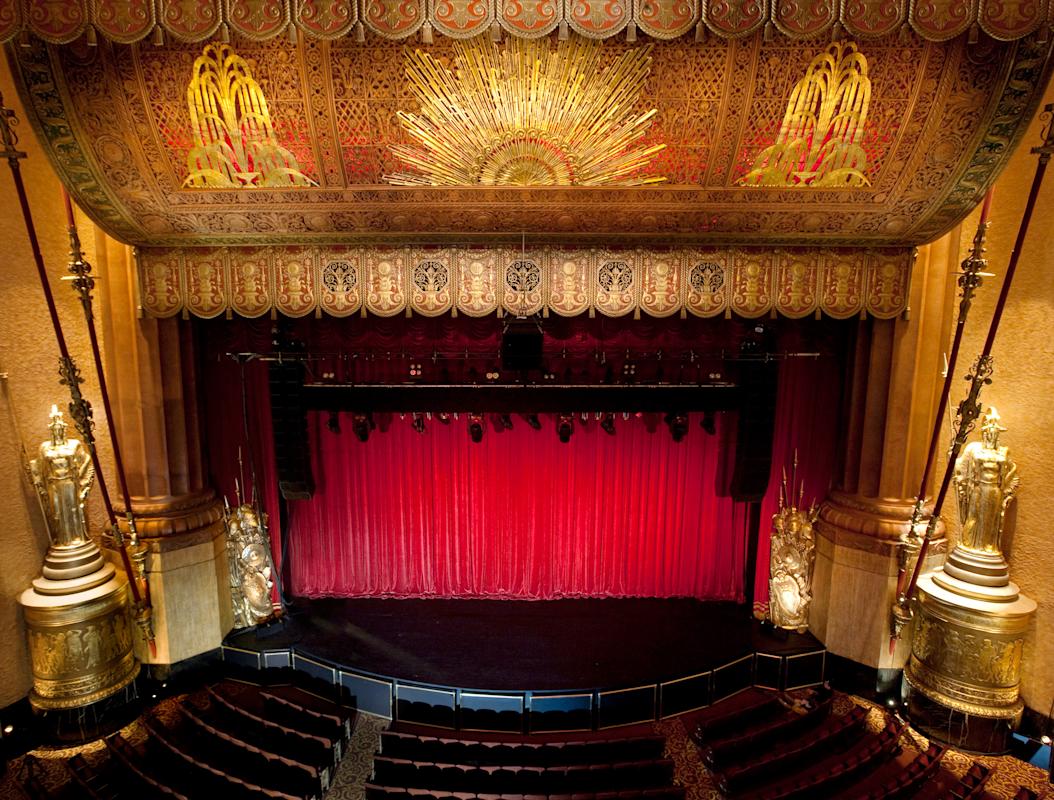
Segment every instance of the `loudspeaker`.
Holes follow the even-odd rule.
[[[313,496],[314,486],[310,465],[310,455],[308,445],[306,410],[303,397],[305,371],[304,364],[298,360],[269,362],[269,379],[275,459],[280,492],[285,499],[309,499]]]
[[[502,336],[501,348],[502,368],[510,370],[533,370],[542,368],[543,342],[543,334],[537,322],[531,319],[517,318],[508,322]]]

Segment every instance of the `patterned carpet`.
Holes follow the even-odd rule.
[[[388,727],[389,721],[360,712],[349,746],[327,795],[327,800],[363,800],[365,785],[371,774],[373,756],[378,746],[380,732]],[[696,717],[690,716],[656,722],[653,729],[667,737],[666,756],[675,762],[675,782],[686,788],[687,800],[722,800],[699,756],[699,751],[687,735]],[[997,800],[1011,800],[1020,785],[1042,794],[1050,789],[1045,771],[1010,756],[972,756],[949,749],[943,760],[943,768],[960,778],[975,760],[995,769],[987,785],[988,796]],[[71,748],[41,748],[28,754],[40,765],[44,782],[49,788],[56,788],[69,779],[62,761],[79,752],[91,763],[105,756],[105,744],[100,740],[82,746]],[[885,725],[885,712],[881,707],[857,698],[840,695],[835,698],[834,713],[845,714],[855,702],[869,710],[867,726],[876,733]],[[23,798],[18,779],[26,768],[26,757],[13,759],[0,782],[0,798]],[[928,739],[910,730],[901,742],[910,752],[923,752],[929,745]],[[121,730],[122,735],[133,742],[140,742],[145,734],[137,720]],[[177,698],[163,701],[158,707],[159,714],[164,717],[175,712]]]

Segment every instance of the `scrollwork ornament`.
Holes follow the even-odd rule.
[[[59,368],[60,384],[68,387],[71,395],[71,400],[68,407],[70,416],[76,428],[88,446],[92,447],[94,443],[94,427],[93,410],[90,402],[83,397],[80,387],[84,380],[77,365],[71,357],[59,357]]]
[[[994,359],[990,354],[979,356],[972,370],[965,378],[971,383],[967,397],[962,400],[957,408],[955,444],[961,447],[973,430],[981,413],[980,394],[982,387],[992,383],[991,376],[994,370]]]

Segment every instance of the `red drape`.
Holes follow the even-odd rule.
[[[779,508],[779,489],[785,472],[789,483],[792,479],[794,456],[797,451],[798,462],[794,502],[798,501],[798,492],[804,483],[803,506],[818,505],[827,497],[834,475],[842,380],[839,363],[834,359],[791,359],[781,364],[777,396],[772,462],[768,490],[761,504],[761,517],[755,578],[754,606],[759,613],[767,610],[771,527],[772,518]]]
[[[687,439],[674,444],[664,424],[652,418],[616,419],[618,434],[608,437],[593,418],[585,425],[576,417],[576,432],[567,446],[558,441],[552,416],[543,416],[544,430],[533,431],[517,416],[513,430],[498,432],[491,426],[479,445],[469,440],[465,415],[447,427],[432,419],[419,435],[407,419],[391,418],[363,444],[354,438],[349,414],[341,414],[342,435],[326,430],[326,415],[312,414],[310,432],[316,495],[311,501],[290,501],[287,552],[292,579],[288,594],[311,595],[559,597],[633,595],[742,599],[747,525],[747,506],[715,495],[715,470],[732,454],[719,452],[722,435],[707,436],[693,413]],[[843,363],[835,344],[821,358],[781,361],[770,485],[762,506],[754,602],[764,604],[768,596],[768,539],[783,467],[789,468],[796,447],[807,502],[825,498],[833,472]],[[246,321],[201,324],[208,457],[213,485],[233,500],[240,446],[248,475],[248,451],[243,422],[239,367],[224,353],[266,347],[268,324]],[[249,431],[262,505],[269,515],[276,561],[281,549],[266,363],[246,364]],[[794,327],[785,335],[839,338],[841,331]],[[369,339],[380,322],[346,332]],[[323,338],[345,332],[345,328],[301,331]],[[334,340],[333,349],[345,350],[355,343]],[[783,344],[788,349],[813,347],[809,344]],[[718,414],[719,427],[730,421]]]
[[[317,492],[313,500],[290,503],[290,552],[292,579],[297,595],[499,597],[534,599],[575,596],[687,596],[734,599],[741,594],[745,517],[730,499],[714,496],[720,438],[701,431],[695,414],[686,440],[675,444],[663,425],[649,433],[644,419],[618,417],[615,437],[602,432],[593,417],[585,424],[576,416],[576,431],[567,445],[558,441],[552,416],[543,416],[543,430],[535,431],[518,417],[511,432],[488,430],[481,443],[470,442],[464,415],[447,426],[432,420],[422,435],[413,430],[408,420],[393,419],[386,432],[376,431],[365,444],[352,437],[348,415],[342,415],[344,434],[334,434],[312,414],[311,436]]]

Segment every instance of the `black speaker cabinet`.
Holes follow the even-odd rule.
[[[543,343],[543,334],[536,320],[518,318],[509,321],[503,333],[501,346],[502,368],[509,370],[534,370],[542,368]]]

